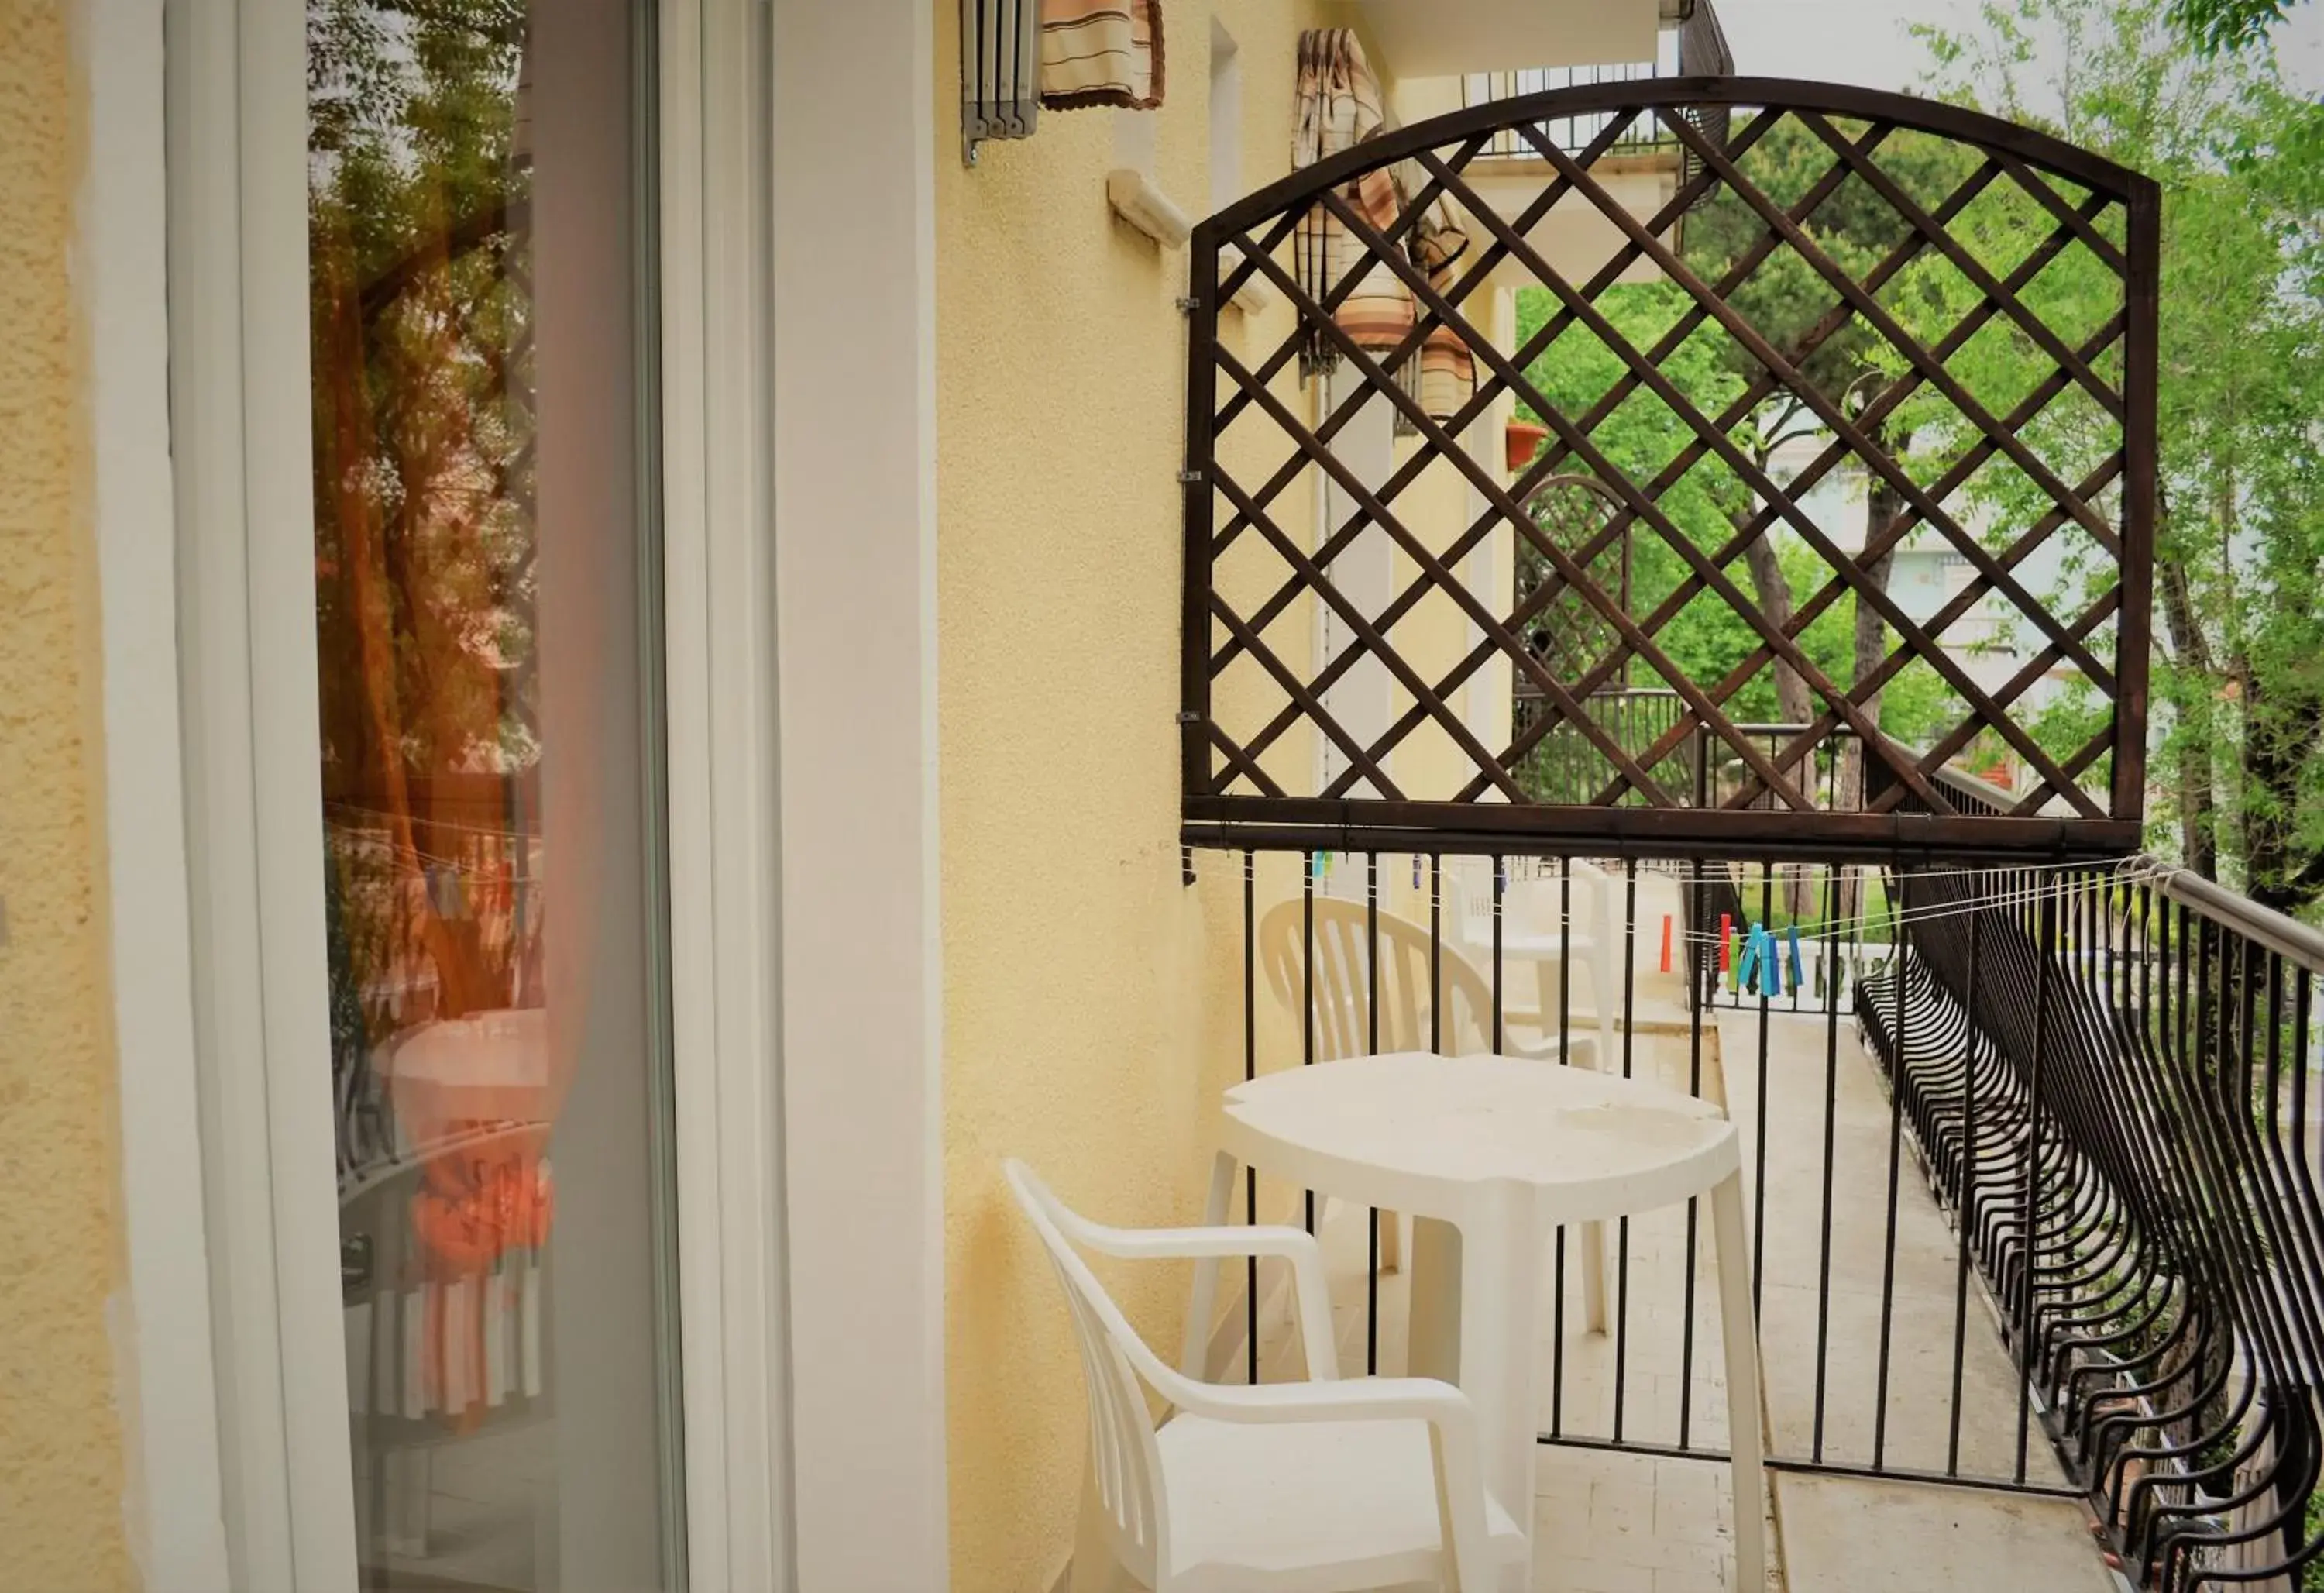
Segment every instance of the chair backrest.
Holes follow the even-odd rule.
[[[1567,861],[1568,876],[1562,878],[1548,863],[1536,878],[1510,882],[1504,890],[1503,912],[1515,927],[1528,932],[1557,932],[1562,920],[1570,912],[1572,931],[1602,943],[1611,936],[1618,939],[1622,924],[1615,910],[1611,875],[1591,862],[1576,858]]]
[[[1434,950],[1442,986],[1435,1002],[1430,1000],[1431,938],[1426,929],[1384,910],[1377,912],[1377,934],[1367,905],[1319,895],[1284,902],[1268,911],[1259,928],[1259,952],[1272,991],[1296,1020],[1307,1004],[1307,912],[1313,911],[1313,1014],[1316,1060],[1330,1060],[1374,1052],[1438,1050],[1451,1056],[1489,1050],[1492,1007],[1489,984],[1448,932]],[[1377,1036],[1372,1026],[1372,957],[1376,937],[1379,956]],[[1443,1012],[1442,1030],[1432,1035],[1432,1012]]]
[[[1088,1486],[1097,1496],[1121,1564],[1150,1588],[1160,1580],[1167,1538],[1159,1458],[1146,1385],[1167,1388],[1168,1375],[1105,1291],[1067,1236],[1093,1226],[1065,1207],[1025,1164],[1012,1159],[1004,1162],[1004,1177],[1047,1251],[1064,1288],[1084,1374],[1088,1407]]]

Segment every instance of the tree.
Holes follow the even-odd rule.
[[[1757,208],[1724,183],[1685,223],[1684,251],[1688,265],[1716,288],[1806,384],[1804,392],[1779,379],[1739,339],[1722,340],[1722,357],[1739,377],[1766,394],[1743,431],[1747,449],[1764,471],[1785,440],[1828,437],[1824,417],[1837,411],[1860,422],[1873,446],[1908,460],[1915,441],[1910,410],[1866,408],[1877,377],[1889,372],[1888,345],[1861,315],[1833,316],[1840,295],[1805,256],[1787,245],[1766,251],[1768,224]],[[1912,236],[1910,224],[1893,203],[1858,174],[1827,181],[1839,158],[1804,123],[1786,118],[1738,159],[1739,172],[1777,206],[1798,210],[1820,186],[1823,192],[1803,214],[1798,227],[1835,267],[1860,282]],[[1905,132],[1892,134],[1875,150],[1880,169],[1927,207],[1967,175],[1971,159],[1952,143]],[[1763,612],[1788,625],[1800,600],[1771,531],[1748,541],[1744,551]],[[1825,672],[1844,689],[1869,676],[1886,654],[1886,628],[1878,605],[1849,597],[1852,641],[1844,668]],[[1864,542],[1868,547],[1904,507],[1892,484],[1875,473],[1866,481]],[[1814,717],[1807,685],[1779,662],[1774,675],[1784,719],[1802,723]],[[1758,495],[1744,489],[1730,498],[1730,523],[1738,533],[1769,515]],[[1912,325],[1926,319],[1909,278],[1901,292],[1885,292],[1886,308]],[[1885,593],[1894,557],[1880,553],[1866,560],[1864,572],[1873,588]],[[1903,730],[1884,715],[1884,690],[1860,697],[1866,716],[1894,736]],[[1850,757],[1845,785],[1852,794],[1861,779],[1860,757]],[[1821,588],[1832,571],[1812,561],[1810,582]],[[1862,128],[1842,122],[1843,135],[1859,139]]]
[[[2157,178],[2164,190],[2158,425],[2161,501],[2157,539],[2157,773],[2167,787],[2156,838],[2204,873],[2237,875],[2255,899],[2286,909],[2308,908],[2324,894],[2324,146],[2318,107],[2286,90],[2267,51],[2208,54],[2172,30],[2187,8],[2158,0],[1991,0],[1976,33],[1922,31],[1945,97],[2040,125]],[[2038,15],[2061,31],[2072,71],[2057,83],[2028,83],[2027,25]],[[2071,414],[2042,420],[2054,428],[2075,424]]]
[[[1612,408],[1592,432],[1592,440],[1614,468],[1642,487],[1665,475],[1699,437],[1670,405],[1639,384]],[[1655,637],[1673,665],[1693,682],[1708,685],[1730,677],[1761,645],[1761,636],[1715,592],[1701,589],[1684,602]],[[1707,456],[1676,477],[1655,499],[1660,511],[1695,547],[1714,553],[1749,519],[1757,500],[1731,468]],[[1614,388],[1628,368],[1616,349],[1580,325],[1569,328],[1534,360],[1526,375],[1537,390],[1568,417],[1587,415]],[[1729,354],[1728,335],[1705,322],[1679,342],[1659,364],[1674,386],[1706,416],[1718,416],[1745,394],[1748,378]],[[1610,286],[1597,301],[1616,336],[1642,352],[1662,341],[1692,301],[1673,282]],[[1643,619],[1665,605],[1691,574],[1686,561],[1669,540],[1640,523],[1628,530],[1631,550],[1630,611]],[[1827,607],[1799,635],[1801,649],[1817,671],[1837,682],[1850,680],[1854,616],[1851,599]],[[1803,691],[1797,676],[1762,665],[1727,699],[1726,711],[1737,720],[1802,722],[1808,712],[1783,697],[1785,678]],[[1806,545],[1786,533],[1758,537],[1773,589],[1783,595],[1820,586],[1830,571]],[[1892,724],[1909,740],[1934,728],[1937,695],[1916,680],[1898,684]],[[1736,440],[1761,460],[1796,418],[1796,409],[1778,404],[1757,407]],[[1555,301],[1545,290],[1525,290],[1517,298],[1517,339],[1528,342],[1555,311]],[[1793,617],[1787,607],[1772,614],[1780,624]],[[1660,683],[1633,672],[1637,684]]]
[[[408,974],[424,955],[438,1016],[510,1005],[521,975],[507,945],[486,944],[482,916],[451,900],[475,883],[448,858],[477,816],[446,824],[430,793],[465,776],[504,773],[528,763],[537,739],[533,679],[530,295],[524,208],[530,195],[530,159],[520,144],[526,10],[521,0],[327,0],[308,9],[309,135],[309,194],[317,588],[323,788],[335,826],[335,884],[349,967]]]
[[[2181,34],[2207,54],[2236,51],[2263,42],[2273,28],[2287,15],[2292,0],[2173,0],[2169,20]]]

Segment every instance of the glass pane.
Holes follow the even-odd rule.
[[[650,287],[650,29],[632,0],[309,0],[308,17],[317,612],[343,1296],[361,1579],[364,1588],[638,1589],[677,1586],[679,1551],[660,821],[651,772],[659,766]]]

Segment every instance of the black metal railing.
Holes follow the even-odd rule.
[[[1600,748],[1608,740],[1632,759],[1642,755],[1679,723],[1684,706],[1677,693],[1667,689],[1618,687],[1594,691],[1582,702],[1582,716],[1601,733],[1593,736],[1573,722],[1557,723],[1536,736],[1516,774],[1536,801],[1565,804],[1588,803],[1617,779],[1615,766]],[[1520,683],[1513,693],[1512,734],[1523,739],[1541,717],[1554,717],[1554,707],[1542,691]],[[1686,741],[1649,770],[1657,779],[1679,790],[1691,789],[1697,742]]]
[[[1472,107],[1553,89],[1659,79],[1733,75],[1734,62],[1711,0],[1696,0],[1683,22],[1660,33],[1655,60],[1529,69],[1464,74],[1463,107]],[[1691,179],[1695,169],[1692,156],[1668,128],[1646,123],[1620,134],[1609,148],[1615,154],[1662,153],[1680,157],[1683,175]],[[1536,125],[1544,134],[1570,153],[1584,150],[1613,124],[1614,113],[1594,112],[1553,117]],[[1538,158],[1538,152],[1513,129],[1505,129],[1481,152],[1486,158]],[[1727,108],[1711,107],[1694,124],[1721,147],[1725,145],[1730,119]]]
[[[1246,1072],[1327,1062],[1318,1004],[1335,1000],[1387,1049],[1502,1049],[1514,1029],[1562,1041],[1611,1032],[1598,1065],[1723,1100],[1742,1128],[1774,1467],[1955,1483],[2088,1500],[2127,1575],[2165,1593],[2301,1577],[2324,1550],[2324,1521],[2310,1521],[2324,1455],[2314,1368],[2324,1362],[2324,1075],[2314,1014],[2324,936],[2153,860],[2003,866],[1695,858],[1655,862],[1427,851],[1333,851],[1197,852],[1198,869],[1230,868],[1243,892]],[[1692,1208],[1618,1224],[1608,1334],[1582,1335],[1568,1296],[1570,1236],[1560,1238],[1545,1442],[1720,1459],[1698,1214]],[[1319,989],[1314,904],[1327,896],[1360,903],[1375,950],[1392,934],[1425,934],[1432,966],[1466,958],[1491,990],[1489,1033],[1448,1037],[1437,1014],[1371,1015],[1361,966],[1338,970],[1354,993]],[[1384,1329],[1376,1213],[1365,1274],[1365,1365],[1379,1370]],[[1277,930],[1304,939],[1273,1012],[1259,940]],[[1272,1193],[1314,1225],[1319,1203]]]
[[[1962,1261],[1991,1291],[2023,1381],[2015,1480],[2023,1480],[2028,1412],[2038,1415],[2075,1486],[2088,1496],[2128,1570],[2144,1586],[2176,1590],[2304,1575],[2324,1546],[2311,1515],[2319,1472],[2318,1349],[2324,1348],[2324,1206],[2319,1206],[2315,1000],[2324,936],[2181,871],[2144,861],[2127,870],[2086,868],[1904,883],[1908,913],[1921,923],[1903,989],[1866,988],[1858,1009],[1937,1194],[1954,1216]]]

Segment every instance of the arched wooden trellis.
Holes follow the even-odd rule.
[[[1375,138],[1256,193],[1198,226],[1192,239],[1182,713],[1185,837],[1194,844],[1363,845],[1422,835],[1515,851],[1612,844],[1637,851],[2116,854],[2136,846],[2143,819],[2153,518],[2158,190],[2151,181],[2035,131],[1908,97],[1787,80],[1699,78],[1600,84],[1475,107]],[[1935,774],[1971,746],[2001,748],[2027,775],[2008,813],[1967,812]],[[1561,473],[1589,477],[1610,501],[1587,546],[1563,547],[1526,512],[1536,488]],[[1595,791],[1540,796],[1516,776],[1535,745],[1554,733],[1588,742],[1604,774]],[[1736,431],[1770,402],[1795,401],[1819,451],[1782,477]],[[1640,121],[1659,122],[1684,154],[1647,201],[1602,158]],[[1505,394],[1547,424],[1548,443],[1514,481],[1475,440]],[[1884,560],[1909,545],[1939,550],[1963,581],[1919,613],[1885,588]],[[1756,273],[1784,268],[1829,303],[1778,335],[1738,309]],[[1585,667],[1548,669],[1527,634],[1554,605],[1585,611],[1603,642]],[[1808,572],[1787,616],[1771,614],[1745,572],[1753,543],[1778,536]],[[1650,735],[1623,738],[1591,715],[1591,694],[1625,682],[1675,700]],[[1806,684],[1808,723],[1745,729],[1739,702],[1779,669]],[[1817,619],[1860,605],[1880,620],[1877,665],[1835,664]],[[1716,198],[1757,235],[1715,263],[1691,255],[1678,229]],[[1670,320],[1649,338],[1615,326],[1608,292],[1646,276],[1665,282]],[[1648,404],[1681,443],[1667,459],[1625,458],[1609,440],[1609,418]],[[1818,519],[1809,494],[1849,476],[1881,512],[1854,542]],[[1545,320],[1496,347],[1480,289],[1537,287]],[[1543,360],[1583,343],[1613,374],[1585,399],[1545,391]],[[1872,382],[1836,396],[1807,366],[1841,334],[1860,339]],[[1712,664],[1674,653],[1673,622],[1711,610],[1740,644]],[[1630,538],[1668,571],[1660,589],[1610,587],[1600,554]],[[1451,398],[1406,379],[1425,349],[1467,357],[1475,383]],[[1408,434],[1388,462],[1357,460],[1348,440],[1383,405]],[[1960,640],[1969,621],[2032,644],[1999,679]],[[1910,740],[1883,728],[1879,695],[1913,689],[1931,727]],[[1414,310],[1385,337],[1348,312],[1387,284]],[[1826,229],[1835,202],[1886,218],[1877,249]],[[1370,537],[1393,579],[1353,592],[1337,569]],[[1538,707],[1505,728],[1476,706],[1497,678]],[[1605,243],[1577,267],[1545,231],[1575,216]],[[1289,325],[1227,308],[1256,279],[1289,301]],[[1499,575],[1516,539],[1554,573],[1523,593]],[[1711,760],[1740,775],[1714,801],[1670,773]],[[1836,802],[1828,775],[1843,745],[1862,748],[1858,794]],[[1576,151],[1547,135],[1554,119],[1603,115],[1602,131]],[[1677,374],[1690,347],[1731,375],[1711,392]],[[1443,490],[1407,490],[1452,471],[1470,507],[1448,523]],[[1311,408],[1298,384],[1326,364],[1348,372]],[[1302,480],[1329,505],[1313,527],[1288,511]],[[1369,721],[1334,703],[1359,675],[1370,679]],[[1513,135],[1533,159],[1497,166],[1487,152]],[[1686,508],[1685,494],[1705,482],[1724,519]]]

